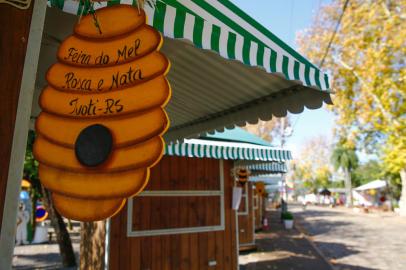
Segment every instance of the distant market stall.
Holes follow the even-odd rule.
[[[320,108],[325,103],[331,103],[328,76],[229,1],[224,0],[218,1],[163,0],[156,2],[156,7],[144,6],[149,25],[164,35],[164,42],[161,50],[171,62],[171,69],[167,76],[172,88],[172,97],[166,109],[171,123],[165,138],[167,143],[189,138],[195,138],[214,131],[222,131],[225,127],[244,126],[248,123],[256,123],[259,119],[268,120],[274,116],[281,117],[289,113],[301,113],[305,107],[312,109]],[[8,42],[0,57],[6,63],[1,66],[0,79],[6,87],[0,88],[5,105],[1,108],[2,120],[0,128],[5,131],[1,146],[2,159],[1,166],[8,169],[2,172],[0,182],[0,222],[1,226],[0,243],[0,257],[10,259],[2,260],[0,269],[9,269],[11,260],[18,193],[22,176],[23,161],[29,120],[32,124],[40,112],[38,101],[41,91],[47,84],[45,77],[47,70],[56,60],[57,50],[63,40],[70,35],[79,15],[92,9],[88,1],[51,1],[47,4],[52,7],[47,9],[45,1],[33,1],[25,10],[4,3],[0,3],[0,28],[3,39]],[[120,4],[133,4],[133,0],[94,2],[96,14],[100,8]],[[251,152],[245,149],[240,152],[231,147],[229,155],[239,154],[243,157]],[[267,153],[261,148],[258,160],[265,160]],[[283,153],[271,153],[283,161]],[[202,151],[207,151],[208,147],[203,146]],[[219,157],[213,152],[213,157]]]
[[[375,180],[360,186],[353,189],[353,193],[354,203],[356,205],[367,207],[375,206],[379,206],[389,202],[388,195],[387,182],[383,180]]]

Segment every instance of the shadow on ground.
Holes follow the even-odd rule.
[[[292,270],[316,270],[331,269],[329,268],[320,268],[315,260],[311,258],[305,258],[297,256],[289,256],[291,257],[280,259],[272,260],[257,262],[249,263],[245,265],[240,265],[240,270],[267,270],[271,269]]]
[[[72,270],[77,269],[76,267],[61,267],[61,258],[59,253],[51,252],[44,254],[20,254],[13,259],[16,260],[16,259],[25,261],[30,263],[14,266],[13,266],[12,270],[23,270],[34,269],[38,270],[49,269],[68,270]]]
[[[285,230],[282,223],[280,221],[280,211],[271,211],[267,213],[270,223],[270,230],[256,234],[256,239],[257,251],[254,252],[241,254],[240,259],[240,270],[266,270],[270,269],[297,270],[331,270],[330,266],[318,253],[306,238],[300,232],[295,229],[291,230]]]
[[[341,227],[345,226],[349,226],[353,224],[351,222],[337,221],[327,221],[323,219],[314,219],[310,221],[307,221],[307,225],[303,226],[306,230],[307,234],[312,236],[324,234],[333,232]]]
[[[334,264],[334,270],[380,270],[377,268],[373,268],[357,266],[345,264]]]
[[[318,241],[314,241],[313,243],[318,247],[319,247],[325,256],[330,259],[339,259],[352,255],[361,253],[357,250],[352,246],[347,245],[339,243],[324,242]]]
[[[250,263],[246,265],[240,265],[240,270],[267,270],[271,269],[276,270],[276,269],[285,270],[321,270],[325,268],[320,268],[314,263],[314,259],[303,258],[295,256],[291,256],[293,257],[281,259],[265,261]],[[350,265],[344,264],[334,264],[333,270],[379,270],[376,268],[370,268]],[[325,269],[331,269],[330,267]]]

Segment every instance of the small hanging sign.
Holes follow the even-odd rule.
[[[248,182],[249,175],[249,171],[245,168],[238,168],[237,171],[237,180],[238,184],[242,187]]]
[[[93,221],[108,218],[120,210],[128,197],[133,196],[142,191],[149,179],[149,170],[162,158],[164,147],[162,136],[169,126],[169,121],[164,108],[170,98],[171,90],[166,78],[170,65],[168,60],[159,50],[162,45],[163,39],[160,33],[146,24],[146,17],[144,11],[127,5],[116,5],[99,9],[96,14],[84,15],[74,29],[74,34],[63,41],[57,53],[58,62],[53,65],[45,75],[49,85],[43,90],[39,101],[42,111],[36,122],[36,130],[38,134],[34,147],[34,154],[39,163],[39,173],[42,184],[52,192],[52,197],[57,210],[63,215],[71,219],[83,221]],[[95,15],[97,19],[97,28],[95,24]]]
[[[255,184],[255,188],[257,192],[260,196],[264,196],[265,192],[265,186],[264,182],[260,181],[261,182],[256,182]]]

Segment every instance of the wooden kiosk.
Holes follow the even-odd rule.
[[[312,109],[320,108],[325,103],[331,103],[328,76],[229,1],[183,1],[164,0],[156,1],[157,7],[144,6],[148,24],[160,32],[165,37],[161,52],[169,58],[172,68],[167,76],[172,88],[172,98],[167,107],[171,125],[164,140],[169,143],[215,131],[256,122],[260,119],[268,120],[275,116],[279,117],[286,116],[287,112],[301,113],[305,107]],[[3,170],[0,180],[0,269],[10,269],[14,239],[19,189],[22,176],[24,155],[28,128],[34,128],[33,122],[39,115],[38,97],[46,85],[45,76],[50,66],[56,62],[56,54],[61,42],[69,36],[80,15],[89,11],[89,1],[48,1],[49,9],[44,0],[23,1],[29,8],[23,10],[5,3],[0,3],[0,13],[2,33],[0,59],[4,60],[2,68],[7,70],[0,75],[5,83],[1,89],[4,100],[2,130],[2,158],[1,163]],[[148,224],[140,224],[136,222],[151,220],[147,210],[134,208],[134,211],[143,211],[132,227],[151,230]],[[94,10],[117,4],[134,4],[132,0],[94,2]],[[211,216],[204,220],[200,218],[189,222],[200,227],[212,227]],[[127,251],[137,248],[122,240],[129,246],[119,245],[123,260]],[[165,183],[158,187],[147,187],[154,191],[177,189]],[[175,227],[184,226],[186,221],[164,221]],[[211,192],[211,187],[199,186],[194,187]],[[224,169],[231,166],[228,161],[223,164]],[[121,220],[124,210],[114,220]],[[9,73],[15,70],[14,77]],[[160,170],[167,170],[159,165]],[[175,173],[172,180],[177,178]]]
[[[238,228],[239,250],[242,251],[252,250],[256,248],[255,241],[255,232],[262,229],[262,219],[265,209],[265,202],[264,204],[265,196],[265,186],[263,182],[259,182],[249,181],[244,188],[243,194],[238,214]],[[286,171],[286,166],[284,162],[272,162],[268,163],[256,163],[248,166],[251,175],[255,175],[265,173],[272,174],[281,173],[281,171]],[[289,156],[290,158],[290,151]]]
[[[126,209],[111,219],[109,255],[109,265],[111,269],[238,269],[238,252],[243,240],[237,233],[241,225],[246,227],[241,218],[240,213],[244,207],[252,218],[253,210],[251,203],[245,204],[253,197],[244,195],[252,192],[252,183],[248,183],[242,196],[237,220],[237,211],[232,209],[233,187],[237,184],[233,169],[236,160],[250,160],[272,156],[279,152],[283,156],[290,156],[288,152],[246,143],[239,143],[221,142],[210,140],[192,139],[180,144],[172,144],[167,147],[166,154],[160,163],[152,169],[150,181],[145,191],[128,202]],[[253,232],[253,217],[249,229]]]
[[[275,162],[271,163],[259,163],[249,166],[251,173],[252,177],[250,180],[254,182],[253,193],[253,203],[255,222],[255,231],[259,231],[262,230],[262,224],[264,215],[266,210],[267,198],[268,194],[266,190],[266,178],[257,178],[259,177],[263,177],[266,175],[268,176],[278,174],[283,174],[287,172],[287,168],[286,163]]]

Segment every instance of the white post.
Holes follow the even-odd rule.
[[[41,0],[35,0],[34,4],[28,41],[19,96],[11,154],[3,214],[0,238],[0,269],[3,270],[11,269],[12,257],[14,246],[16,227],[18,200],[23,170],[23,165],[25,154],[29,125],[33,95],[35,87],[35,83],[39,56],[47,6],[47,1]]]
[[[399,202],[400,217],[401,216],[402,216],[406,217],[406,169],[402,169],[400,172],[401,179],[402,183],[402,187],[401,196]]]

